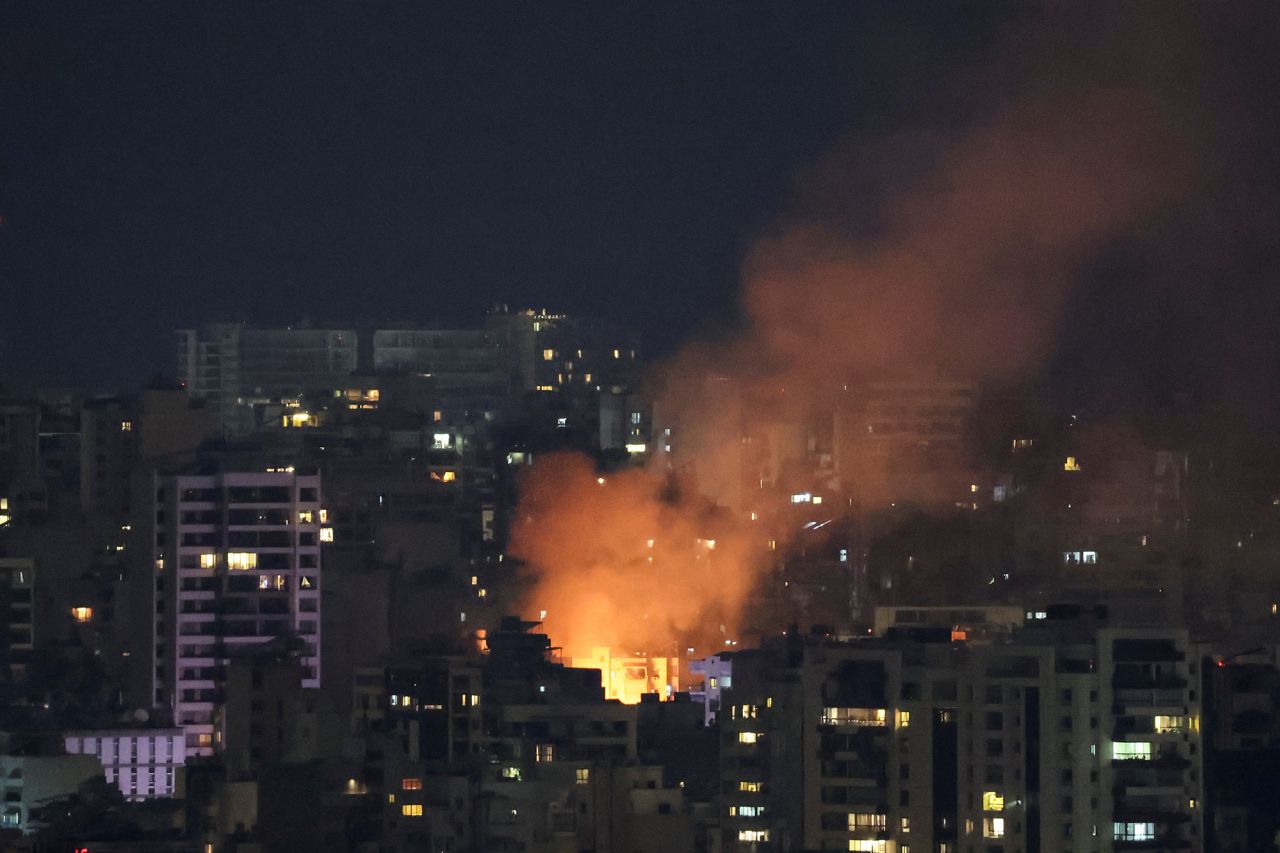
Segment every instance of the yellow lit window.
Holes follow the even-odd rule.
[[[592,380],[592,373],[585,373],[583,379],[585,383],[590,383]]]
[[[619,359],[620,357],[620,350],[616,349],[615,348],[612,352],[612,354],[614,359]]]
[[[1154,733],[1178,733],[1184,730],[1186,726],[1186,718],[1182,716],[1160,715],[1155,715],[1153,722]]]
[[[85,623],[90,621],[93,616],[93,611],[91,607],[85,606],[76,606],[71,609],[72,616],[78,623]]]
[[[133,429],[133,423],[130,421],[122,421],[120,425],[121,431],[126,432],[131,432]]]
[[[455,471],[444,471],[440,479],[444,482],[453,482],[457,479],[457,475]]]
[[[906,833],[910,832],[910,817],[902,817],[900,820],[901,832]]]
[[[542,357],[544,361],[552,361],[555,357],[555,353],[554,349],[547,348],[542,351]]]
[[[478,576],[472,575],[470,581],[470,585],[474,586],[478,585]]]
[[[406,777],[407,778],[402,778],[401,789],[406,791],[413,790],[421,790],[423,786],[422,778]]]
[[[483,588],[479,588],[476,595],[480,598],[484,598],[487,597],[487,589]]]
[[[992,791],[984,791],[982,798],[982,810],[997,812],[1003,811],[1004,801],[1002,794]]]
[[[848,831],[869,830],[884,831],[887,825],[887,817],[884,813],[872,812],[852,812],[847,815],[848,823]]]
[[[883,727],[886,723],[886,709],[864,708],[826,707],[821,714],[820,723],[826,725],[842,725]]]
[[[410,817],[418,817],[423,815],[423,806],[420,804],[402,804],[402,815]]]
[[[983,823],[983,836],[987,838],[1003,838],[1005,834],[1005,819],[1002,817],[994,817],[992,818],[984,818]]]
[[[199,733],[197,736],[197,745],[201,747],[208,747],[213,745],[213,734],[205,732],[207,733]]]
[[[766,829],[753,829],[747,830],[745,829],[738,832],[738,840],[744,842],[767,842],[769,839],[769,831]]]
[[[874,840],[861,839],[857,840],[850,840],[848,849],[860,853],[887,853],[888,848],[887,846],[888,842],[883,840]]]
[[[434,410],[433,412],[432,419],[434,423],[438,423],[442,421],[443,417],[441,410]]]
[[[1067,456],[1063,466],[1063,470],[1069,472],[1077,472],[1081,470],[1081,468],[1075,456]]]
[[[761,737],[761,733],[755,732],[744,731],[738,733],[738,742],[744,744],[754,744],[758,742]]]
[[[576,784],[581,785],[589,784],[590,778],[590,770],[587,768],[579,768],[575,770]]]
[[[554,759],[554,746],[551,744],[539,744],[535,746],[535,760],[540,763],[552,762]]]
[[[229,552],[227,555],[227,566],[229,570],[248,570],[255,569],[258,564],[258,554],[251,552]]]
[[[334,541],[334,531],[332,527],[321,528],[319,537],[320,541],[330,543]]]
[[[216,553],[204,553],[199,555],[199,564],[202,569],[212,569],[216,567],[218,562]]]
[[[739,792],[758,793],[762,791],[762,782],[756,781],[739,781],[738,786]]]
[[[905,710],[898,710],[896,713],[896,722],[898,728],[907,728],[910,724],[910,712]]]
[[[387,798],[388,804],[395,804],[396,800],[395,794],[388,794]]]
[[[1150,760],[1152,756],[1152,744],[1148,742],[1136,742],[1132,743],[1118,742],[1113,744],[1113,759],[1118,760]]]
[[[306,524],[313,523],[314,515],[312,510],[304,510],[299,512],[299,523]]]

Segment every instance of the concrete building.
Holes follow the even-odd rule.
[[[320,544],[331,528],[324,527],[319,475],[293,472],[292,467],[283,470],[206,472],[158,476],[155,481],[155,609],[153,702],[173,713],[174,721],[186,730],[189,754],[210,755],[218,742],[217,721],[226,664],[234,652],[282,637],[295,637],[301,642],[300,657],[306,669],[303,687],[320,686]]]
[[[177,333],[177,374],[194,399],[206,400],[225,432],[244,432],[254,428],[253,404],[297,397],[306,392],[342,387],[348,374],[358,366],[357,332],[350,328],[254,328],[241,324],[210,324],[198,328],[180,329]]]
[[[733,687],[724,693],[720,716],[722,808],[728,850],[836,849],[862,851],[1024,851],[1205,850],[1198,649],[1182,631],[1114,628],[1095,624],[1041,624],[1023,630],[1010,642],[990,644],[904,639],[835,643],[792,641],[774,649],[739,653],[733,657]]]
[[[180,728],[131,728],[127,729],[81,730],[65,732],[63,739],[67,754],[95,756],[102,764],[107,782],[115,784],[129,801],[174,797],[177,793],[176,777],[178,769],[185,765],[186,751],[186,733]]]
[[[0,754],[0,786],[3,790],[3,803],[0,807],[0,829],[16,830],[29,835],[46,825],[39,820],[38,809],[54,800],[76,794],[83,783],[103,775],[103,765],[94,755],[67,755],[27,754],[27,750],[14,744],[10,736],[0,736],[4,746]]]
[[[19,682],[25,677],[35,641],[34,618],[35,561],[30,558],[0,558],[0,668],[6,673],[8,681]]]

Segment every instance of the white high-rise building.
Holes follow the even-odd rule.
[[[153,696],[156,706],[171,710],[174,722],[185,730],[188,755],[212,755],[221,740],[216,726],[227,659],[239,649],[295,637],[306,673],[303,687],[320,686],[320,543],[326,537],[319,476],[288,470],[245,471],[159,476],[156,481],[155,594]]]

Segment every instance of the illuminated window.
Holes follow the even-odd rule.
[[[1148,742],[1136,742],[1130,743],[1118,742],[1113,744],[1113,759],[1118,760],[1150,760],[1152,755],[1152,744]]]
[[[547,348],[542,351],[542,357],[544,361],[552,361],[555,357],[555,353],[554,349]]]
[[[759,818],[764,817],[765,811],[765,806],[744,805],[736,808],[737,816],[751,818]]]
[[[742,744],[754,744],[758,742],[762,736],[762,733],[754,732],[744,731],[738,733],[738,742]]]
[[[744,842],[767,842],[769,839],[769,831],[766,829],[745,829],[738,832],[738,840]]]
[[[888,848],[887,846],[888,842],[883,840],[867,840],[850,840],[848,849],[860,853],[887,853]]]
[[[449,449],[451,441],[451,437],[449,433],[433,433],[433,449]]]
[[[93,611],[91,607],[85,606],[76,606],[71,609],[71,613],[76,622],[83,623],[89,622],[93,616]]]
[[[1151,822],[1113,822],[1113,833],[1115,840],[1132,841],[1150,841],[1155,839],[1155,824]]]
[[[910,833],[910,817],[902,817],[900,820],[900,831],[903,833]]]
[[[590,770],[587,768],[577,768],[575,771],[575,776],[576,784],[581,785],[589,784],[590,778]]]
[[[547,763],[554,761],[554,745],[550,744],[539,744],[535,746],[535,761],[539,763]]]
[[[758,793],[762,791],[763,783],[759,781],[739,781],[738,786],[739,792],[754,793]]]
[[[418,817],[423,815],[423,806],[420,804],[404,804],[402,807],[402,816]]]
[[[864,812],[850,812],[848,816],[848,831],[863,830],[873,830],[882,831],[886,829],[887,823],[887,817],[884,813]]]
[[[982,810],[997,812],[1003,811],[1004,801],[1002,794],[992,791],[985,791],[982,797]]]
[[[216,553],[204,553],[199,555],[199,564],[202,569],[212,569],[216,567],[218,561]]]
[[[308,524],[313,523],[313,517],[314,519],[313,511],[309,510],[304,510],[299,512],[299,523],[304,524]]]
[[[446,483],[453,482],[457,479],[457,475],[455,471],[444,471],[441,477],[441,480]]]
[[[197,745],[201,747],[208,747],[213,745],[213,734],[205,732],[197,734]]]
[[[487,598],[487,589],[483,588],[477,589],[477,597],[482,598]]]
[[[1081,468],[1075,456],[1067,456],[1063,466],[1063,470],[1069,472],[1077,472],[1081,470]]]
[[[896,713],[896,723],[898,728],[906,728],[910,726],[910,722],[911,716],[909,711],[903,710],[898,710]]]
[[[402,779],[401,784],[401,790],[407,791],[414,790],[421,790],[423,787],[423,783],[421,778],[407,777]]]
[[[334,529],[331,527],[323,527],[320,531],[319,539],[321,542],[332,543],[334,540]]]
[[[1002,817],[994,817],[992,818],[984,818],[983,823],[983,836],[987,838],[1003,838],[1005,834],[1005,819]]]
[[[258,554],[253,552],[229,552],[227,555],[227,566],[229,570],[246,570],[255,569],[258,564]]]
[[[318,511],[319,513],[319,521],[322,525],[328,522],[328,510],[323,508]]]
[[[886,725],[886,709],[860,708],[826,707],[821,714],[820,723],[826,725],[846,725],[882,727]]]
[[[470,585],[474,586],[478,585],[478,576],[472,575],[470,581]]]
[[[777,541],[771,538],[768,542],[768,550],[772,551],[776,551],[777,547]]]
[[[1183,716],[1155,715],[1153,721],[1153,728],[1155,733],[1180,733],[1186,726],[1186,718]]]
[[[432,419],[434,423],[438,423],[442,421],[443,417],[441,410],[434,410],[433,412]]]
[[[516,766],[506,766],[501,769],[501,778],[517,781],[520,781],[522,777],[521,769]]]
[[[133,423],[130,421],[122,421],[120,425],[121,431],[126,432],[131,432],[133,429]]]
[[[612,352],[614,360],[615,359],[619,359],[620,357],[620,350],[616,349],[615,348]]]

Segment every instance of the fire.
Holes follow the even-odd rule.
[[[534,586],[527,603],[529,611],[545,612],[544,627],[567,661],[602,669],[609,696],[635,702],[643,692],[667,692],[679,688],[679,658],[686,647],[720,647],[726,630],[734,630],[759,570],[759,548],[754,548],[743,527],[703,499],[681,493],[664,475],[644,470],[626,470],[599,479],[591,459],[564,453],[542,459],[529,472],[523,485],[520,514],[514,526],[511,553],[526,562]]]

